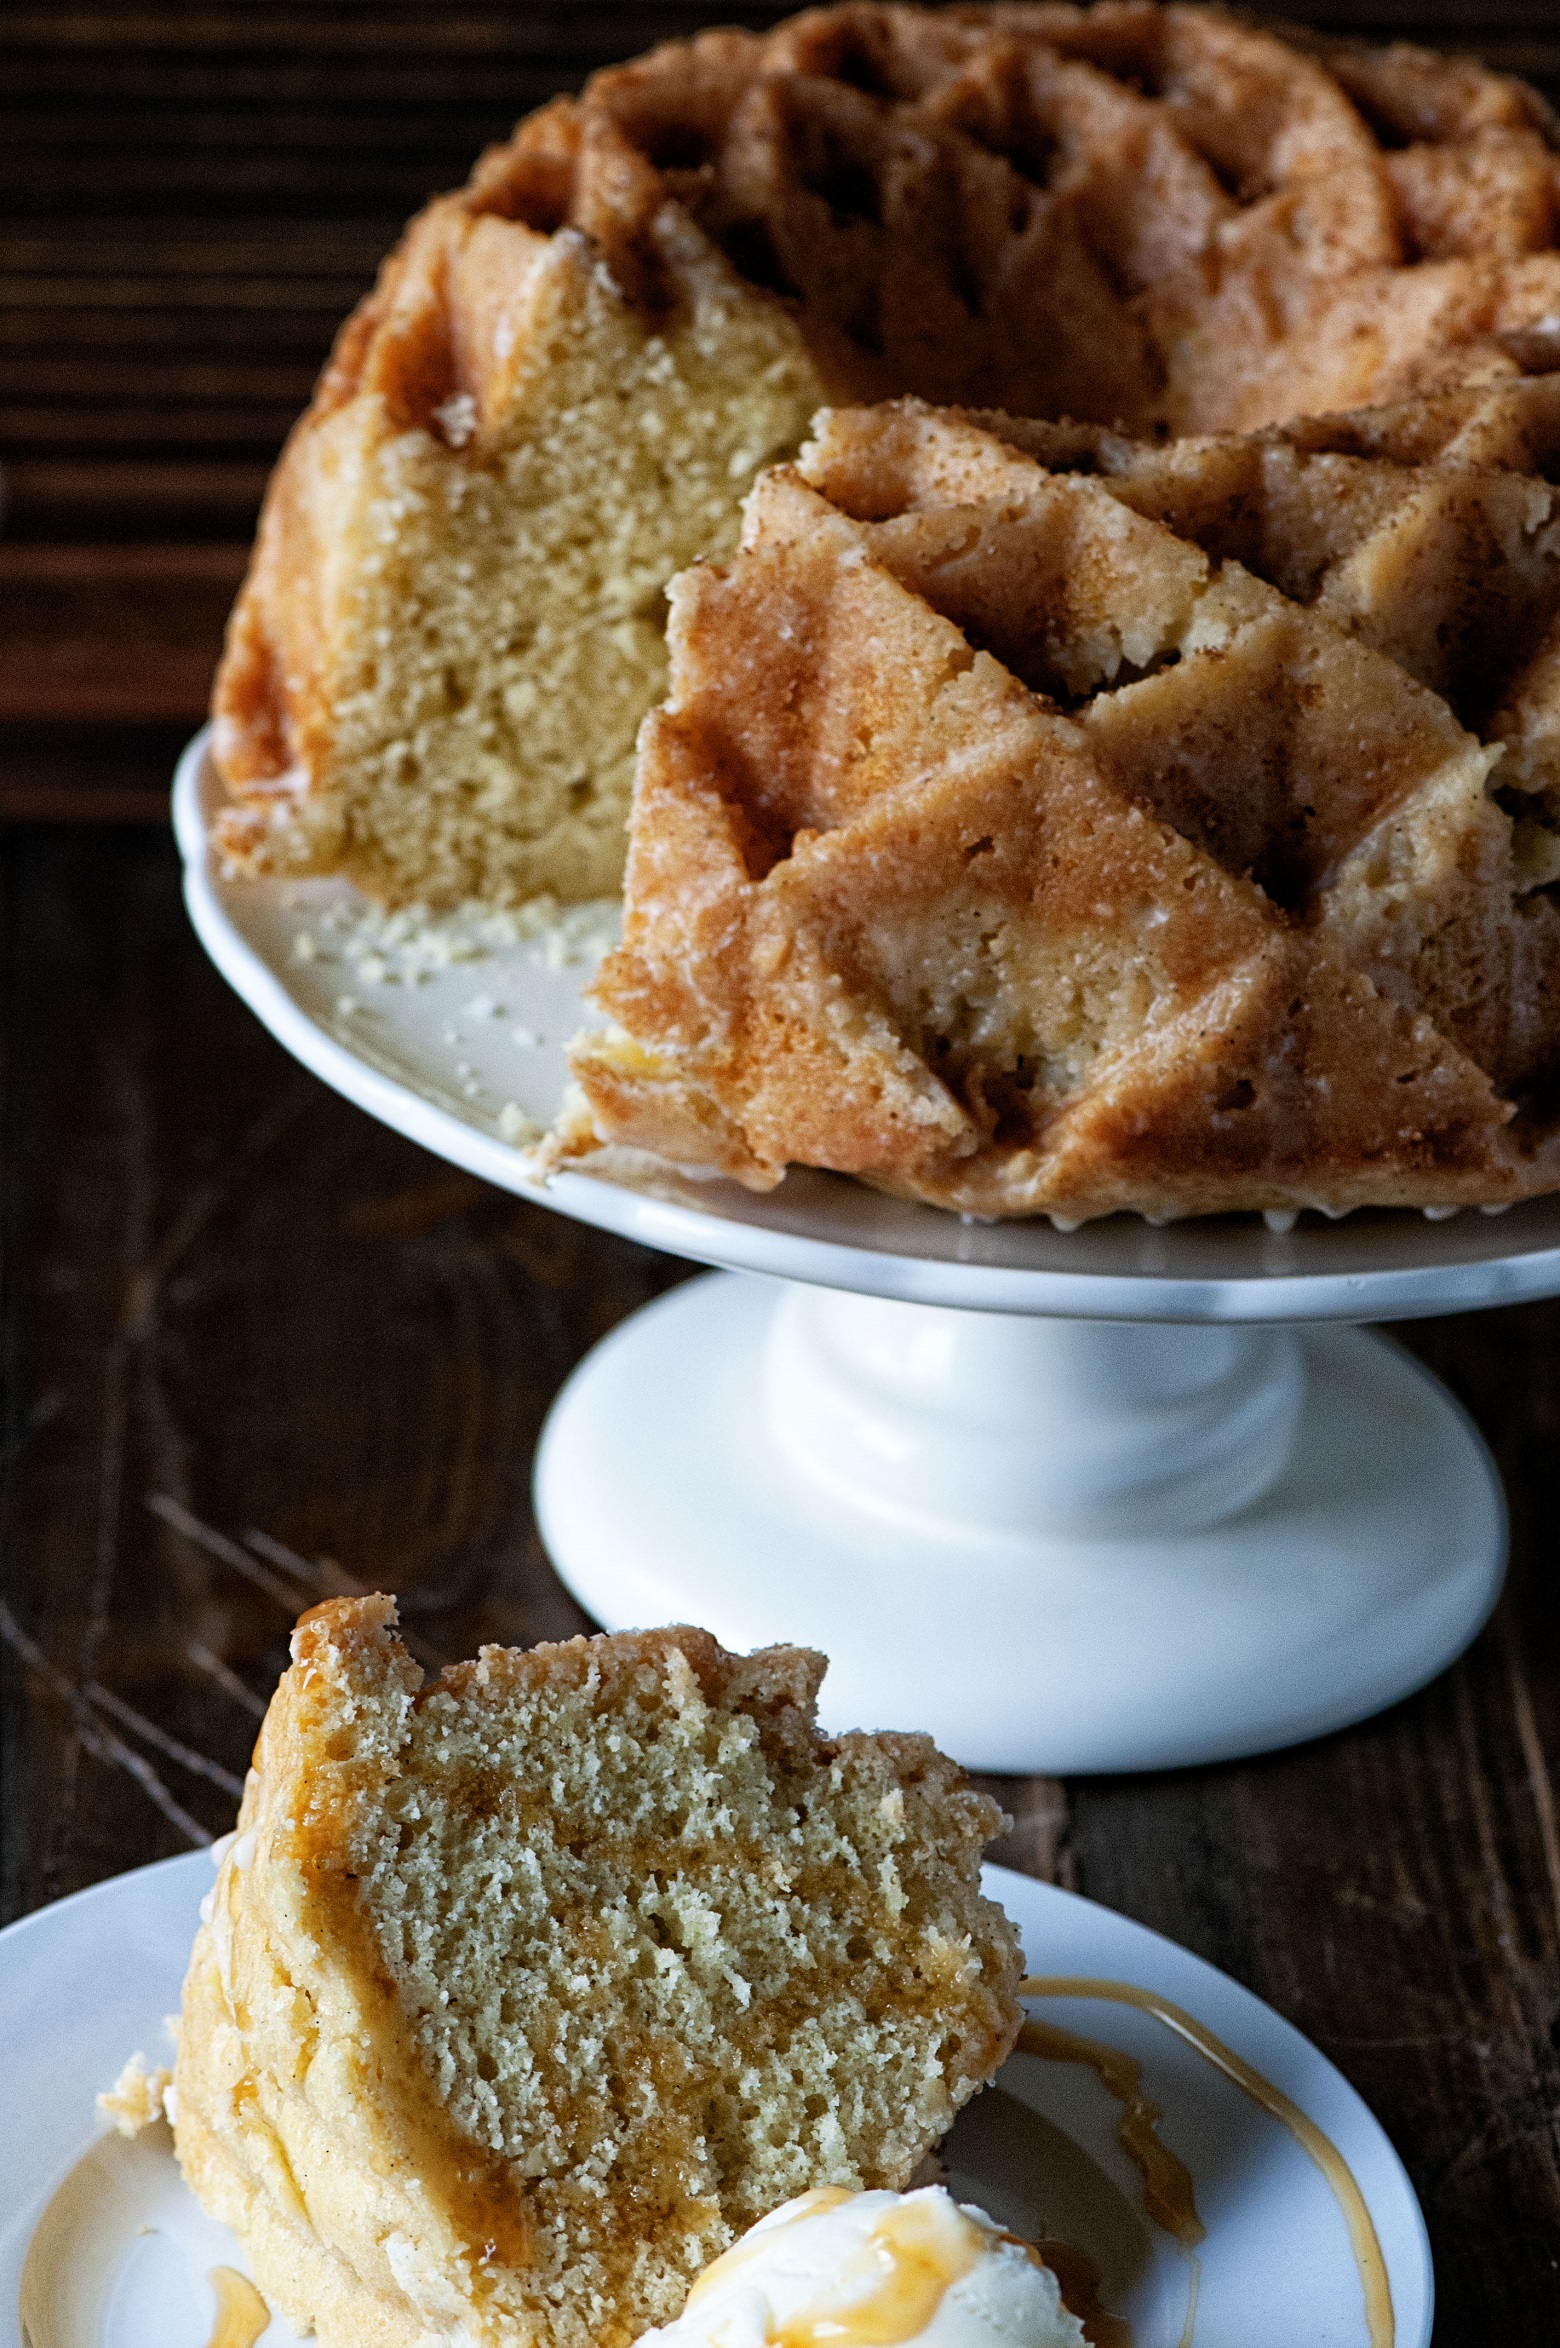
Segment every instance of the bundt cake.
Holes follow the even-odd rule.
[[[1144,446],[1105,431],[936,412],[912,401],[825,413],[799,463],[759,480],[735,560],[695,567],[672,587],[672,694],[646,725],[634,808],[624,940],[595,981],[610,1026],[574,1047],[585,1107],[566,1124],[554,1160],[621,1143],[766,1189],[799,1162],[977,1215],[1185,1215],[1229,1209],[1499,1203],[1560,1183],[1560,914],[1544,886],[1560,868],[1552,683],[1560,592],[1560,496],[1543,474],[1560,454],[1560,381],[1540,379],[1255,436]]]
[[[520,1651],[490,1649],[427,1684],[394,1633],[394,1604],[377,1597],[324,1604],[301,1620],[185,1984],[173,2104],[179,2160],[204,2205],[242,2238],[258,2284],[292,2326],[338,2348],[410,2348],[438,2337],[513,2348],[620,2348],[677,2314],[698,2271],[756,2219],[805,2188],[904,2187],[922,2156],[1014,2042],[1020,1960],[1013,1928],[979,1890],[978,1861],[999,1814],[923,1736],[820,1736],[813,1721],[823,1658],[784,1647],[738,1659],[696,1629],[630,1633]]]
[[[216,754],[234,802],[219,825],[222,850],[238,868],[342,871],[385,902],[587,896],[618,885],[636,727],[664,688],[663,587],[690,560],[734,545],[740,501],[761,465],[795,450],[817,403],[900,396],[1179,435],[1227,431],[1545,368],[1560,357],[1556,137],[1543,101],[1511,79],[1404,47],[1376,50],[1257,29],[1212,9],[1115,0],[1084,9],[1047,4],[939,9],[857,3],[806,14],[763,36],[714,31],[593,77],[580,97],[547,106],[414,223],[340,343],[276,474],[216,688]]]

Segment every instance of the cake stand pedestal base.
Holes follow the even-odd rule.
[[[1426,1682],[1461,1652],[1492,1609],[1505,1567],[1505,1507],[1490,1455],[1460,1408],[1424,1369],[1384,1339],[1353,1329],[1083,1322],[966,1312],[725,1273],[681,1286],[620,1326],[578,1369],[555,1403],[538,1453],[535,1496],[543,1540],[569,1589],[608,1628],[693,1621],[739,1652],[778,1641],[816,1645],[832,1658],[821,1709],[828,1728],[921,1727],[967,1766],[997,1772],[1070,1774],[1204,1763],[1284,1746],[1370,1715]]]

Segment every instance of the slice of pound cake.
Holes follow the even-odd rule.
[[[784,1647],[741,1658],[687,1627],[483,1653],[426,1685],[394,1632],[394,1603],[375,1597],[322,1605],[301,1620],[185,1984],[176,2079],[178,2156],[202,2203],[241,2236],[261,2288],[295,2328],[382,2348],[439,2338],[613,2348],[676,2316],[697,2273],[758,2217],[810,2187],[899,2188],[1014,2042],[1020,1957],[1012,1927],[979,1890],[979,1858],[1000,1814],[924,1736],[820,1736],[813,1717],[823,1658]]]

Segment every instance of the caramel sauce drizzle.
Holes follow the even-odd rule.
[[[1020,1996],[1094,1999],[1138,2008],[1182,2038],[1296,2139],[1323,2176],[1345,2219],[1361,2282],[1370,2348],[1394,2348],[1395,2324],[1389,2278],[1372,2218],[1352,2171],[1326,2134],[1288,2097],[1184,2009],[1156,1993],[1131,1984],[1088,1978],[1027,1978],[1018,1985]],[[1162,2225],[1151,2194],[1162,2190],[1170,2169],[1159,2166],[1159,2155],[1185,2179],[1184,2204],[1176,2187],[1170,2187],[1170,2206],[1197,2228],[1193,2241],[1202,2240],[1189,2175],[1152,2133],[1160,2111],[1142,2098],[1138,2086],[1139,2066],[1116,2050],[1046,2024],[1026,2021],[1017,2042],[1024,2051],[1088,2063],[1125,2108],[1117,2136],[1143,2176],[1148,2214]],[[1147,2140],[1154,2148],[1155,2186],[1141,2156],[1146,2141],[1133,2109],[1111,2077],[1125,2080],[1127,2064],[1136,2108],[1148,2112]],[[1190,2341],[1196,2294],[1196,2270],[1183,2347]],[[1192,2246],[1176,2225],[1168,2227],[1188,2252]]]
[[[271,2312],[265,2300],[249,2279],[229,2266],[219,2265],[209,2271],[209,2279],[216,2293],[217,2305],[215,2322],[206,2348],[252,2348],[271,2323]]]
[[[972,2268],[984,2249],[986,2236],[959,2212],[911,2202],[890,2209],[873,2230],[866,2247],[880,2271],[878,2286],[868,2298],[843,2308],[826,2308],[800,2316],[771,2334],[777,2348],[897,2348],[928,2328],[946,2291]]]
[[[1145,2208],[1150,2219],[1190,2254],[1204,2241],[1206,2230],[1196,2209],[1193,2182],[1185,2166],[1156,2134],[1163,2109],[1141,2088],[1142,2065],[1130,2054],[1051,2024],[1031,2019],[1022,2024],[1017,2042],[1019,2050],[1046,2059],[1084,2064],[1093,2069],[1122,2110],[1117,2129],[1118,2140],[1142,2178]]]
[[[768,2332],[769,2348],[898,2348],[928,2328],[946,2291],[975,2265],[989,2238],[955,2207],[904,2201],[886,2212],[861,2245],[861,2256],[839,2280],[848,2289],[859,2280],[864,2265],[875,2285],[865,2296],[810,2308]],[[751,2236],[713,2263],[696,2282],[686,2304],[690,2307],[769,2251],[774,2236],[792,2225],[857,2196],[841,2188],[823,2188],[799,2198],[784,2226],[766,2227],[755,2241]]]
[[[480,2267],[496,2264],[522,2270],[531,2264],[533,2250],[530,2220],[512,2176],[502,2159],[470,2161],[457,2157],[449,2192],[450,2214],[458,2229],[477,2252]],[[467,2155],[472,2148],[450,2128],[451,2142]]]
[[[1020,2027],[1018,2049],[1044,2059],[1081,2063],[1093,2069],[1122,2109],[1116,2136],[1141,2177],[1145,2210],[1151,2220],[1176,2241],[1189,2267],[1187,2309],[1178,2348],[1191,2348],[1200,2283],[1198,2248],[1207,2234],[1196,2208],[1193,2183],[1188,2170],[1156,2133],[1162,2110],[1141,2085],[1141,2064],[1127,2052],[1031,2017]],[[1120,2348],[1132,2348],[1130,2327],[1120,2318],[1106,2319],[1116,2326]],[[1112,2348],[1108,2340],[1091,2331],[1092,2348]],[[1075,2312],[1089,2325],[1080,2307]]]
[[[376,2066],[377,2092],[394,2108],[397,2126],[408,2141],[410,2162],[420,2173],[442,2175],[448,2219],[475,2256],[478,2291],[486,2291],[492,2267],[524,2270],[533,2258],[532,2226],[524,2190],[505,2159],[478,2148],[456,2123],[430,2087],[414,2056],[400,2054]],[[336,1862],[335,1854],[322,1843],[320,1849],[304,1854],[315,1896],[335,1936],[370,1983],[375,2008],[392,2017],[398,2013],[398,1995],[357,1898],[358,1876]]]
[[[788,2227],[856,2198],[852,2190],[842,2187],[820,2187],[796,2197],[783,2224],[768,2224],[760,2235],[752,2231],[719,2256],[698,2276],[688,2293],[684,2308],[689,2310],[758,2259],[766,2257],[773,2238]]]

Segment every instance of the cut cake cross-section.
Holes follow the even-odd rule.
[[[1560,1180],[1541,1097],[1560,1057],[1560,919],[1546,893],[1519,891],[1510,818],[1489,789],[1505,751],[1466,732],[1447,703],[1376,643],[1126,501],[1117,480],[1048,470],[972,420],[906,404],[826,415],[800,466],[760,481],[735,562],[696,568],[673,589],[673,694],[642,740],[623,947],[601,967],[595,994],[614,1026],[574,1047],[587,1113],[566,1125],[552,1155],[618,1142],[767,1188],[791,1162],[831,1168],[961,1212],[1085,1218],[1125,1207],[1162,1217],[1232,1209],[1497,1203]],[[1165,453],[1183,466],[1182,503],[1197,504],[1196,450]],[[1228,473],[1243,451],[1210,443],[1205,470]]]
[[[391,1600],[335,1600],[304,1617],[264,1726],[238,1826],[192,1955],[179,2030],[175,2131],[181,2164],[206,2207],[240,2234],[261,2288],[293,2325],[338,2348],[407,2348],[435,2337],[516,2348],[619,2348],[676,2314],[697,2273],[745,2228],[800,2190],[900,2187],[1015,2040],[1020,1957],[1013,1928],[979,1889],[979,1857],[1001,1816],[923,1736],[820,1736],[813,1717],[823,1658],[783,1647],[738,1659],[700,1630],[670,1629],[483,1654],[426,1684],[395,1634]]]

